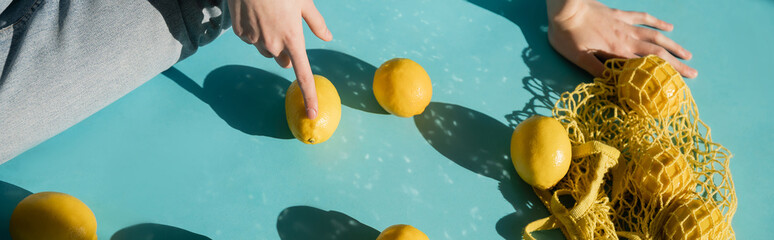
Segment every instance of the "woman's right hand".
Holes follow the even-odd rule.
[[[304,97],[308,118],[316,119],[318,108],[317,96],[313,76],[306,52],[302,20],[306,21],[313,33],[319,38],[325,41],[332,41],[332,35],[326,25],[322,16],[316,8],[312,0],[229,0],[228,3],[231,16],[233,31],[238,36],[246,43],[254,45],[261,54],[268,58],[274,58],[277,63],[284,68],[293,67]]]

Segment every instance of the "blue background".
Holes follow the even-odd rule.
[[[396,223],[414,225],[433,239],[518,239],[524,224],[548,215],[531,190],[516,176],[508,157],[511,127],[536,112],[546,114],[560,92],[570,90],[579,83],[591,81],[591,77],[559,56],[546,41],[546,18],[544,1],[530,0],[497,1],[493,0],[451,1],[447,0],[316,1],[335,38],[326,44],[305,31],[313,71],[329,78],[338,88],[343,104],[341,122],[333,137],[321,145],[305,145],[291,137],[284,120],[283,93],[294,77],[291,70],[282,69],[229,32],[190,57],[84,121],[0,166],[0,239],[7,238],[7,222],[14,205],[30,192],[57,191],[74,195],[86,203],[96,214],[100,239],[136,239],[148,234],[165,235],[172,239],[280,239],[312,239],[323,236],[372,239],[383,229]],[[731,169],[739,201],[733,225],[739,239],[763,239],[774,235],[771,177],[774,151],[771,62],[774,39],[774,0],[721,1],[648,0],[644,1],[603,1],[613,7],[648,12],[675,25],[675,31],[665,34],[692,52],[695,58],[686,62],[699,71],[699,78],[686,80],[699,107],[701,119],[712,128],[712,138],[732,151]],[[373,98],[370,86],[375,68],[393,57],[407,57],[423,65],[433,80],[434,99],[424,114],[410,119],[386,115]]]

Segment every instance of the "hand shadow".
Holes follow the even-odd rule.
[[[510,140],[513,129],[484,114],[468,108],[457,105],[435,102],[431,102],[423,114],[414,117],[415,124],[426,141],[444,156],[461,166],[473,172],[499,181],[499,189],[506,200],[514,206],[515,213],[506,216],[499,220],[496,226],[497,232],[506,239],[521,239],[521,232],[528,223],[549,215],[528,184],[522,181],[515,171],[510,158]]]
[[[230,126],[247,134],[265,136],[281,139],[289,139],[293,138],[287,124],[284,106],[285,91],[289,87],[290,82],[279,76],[257,68],[237,65],[227,65],[215,69],[206,76],[202,87],[175,67],[171,68],[161,73],[169,78],[207,104]]]
[[[379,104],[375,98],[372,88],[374,75],[377,68],[368,63],[350,55],[336,51],[321,49],[310,49],[307,53],[313,73],[326,77],[334,84],[341,98],[342,104],[360,110],[371,113],[384,114],[389,114]]]
[[[150,223],[142,223],[125,228],[118,231],[109,239],[114,240],[135,240],[142,239],[165,240],[211,240],[210,238],[182,229],[175,227],[160,224]]]
[[[535,78],[559,93],[574,89],[576,85],[582,82],[591,80],[592,76],[563,57],[553,49],[548,40],[547,32],[548,26],[548,19],[545,1],[529,0],[467,0],[478,6],[504,17],[519,26],[529,46],[523,49],[521,57],[530,70],[530,78]]]
[[[31,192],[15,185],[2,181],[0,181],[0,239],[11,239],[9,231],[10,218],[16,206],[20,202],[26,197],[32,194]]]
[[[306,206],[293,206],[283,210],[278,217],[277,224],[277,229],[281,240],[375,240],[381,232],[358,221],[343,213],[334,211],[325,211],[317,208]]]

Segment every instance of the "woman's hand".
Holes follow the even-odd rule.
[[[654,54],[667,61],[682,75],[689,78],[694,78],[699,74],[696,70],[680,62],[676,57],[688,60],[692,57],[691,53],[656,30],[638,25],[643,25],[670,32],[674,26],[645,13],[624,11],[610,8],[595,0],[547,0],[547,8],[549,20],[548,38],[552,46],[563,56],[593,75],[601,76],[605,66],[597,57],[604,59],[613,57],[626,58],[634,58]]]
[[[262,55],[268,58],[274,58],[277,63],[284,68],[294,67],[294,71],[303,94],[307,112],[307,116],[311,119],[316,119],[318,106],[317,96],[313,76],[306,53],[302,19],[306,21],[313,33],[319,38],[325,41],[330,41],[332,36],[322,16],[316,8],[312,0],[228,0],[232,23],[234,33],[248,44],[253,44]]]

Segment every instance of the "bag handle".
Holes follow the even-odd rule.
[[[572,159],[582,158],[593,155],[599,155],[593,175],[590,191],[578,201],[576,202],[575,206],[568,210],[559,200],[559,195],[569,195],[573,192],[568,189],[561,189],[554,191],[549,201],[549,210],[553,215],[539,220],[534,221],[526,226],[523,233],[524,238],[530,240],[535,240],[531,233],[535,231],[553,229],[558,228],[563,226],[566,234],[571,238],[582,237],[585,233],[576,223],[578,219],[582,218],[596,200],[600,189],[604,181],[604,175],[611,168],[617,164],[620,152],[615,148],[598,141],[591,141],[572,148]],[[549,192],[542,190],[538,190],[538,195],[544,195]]]

